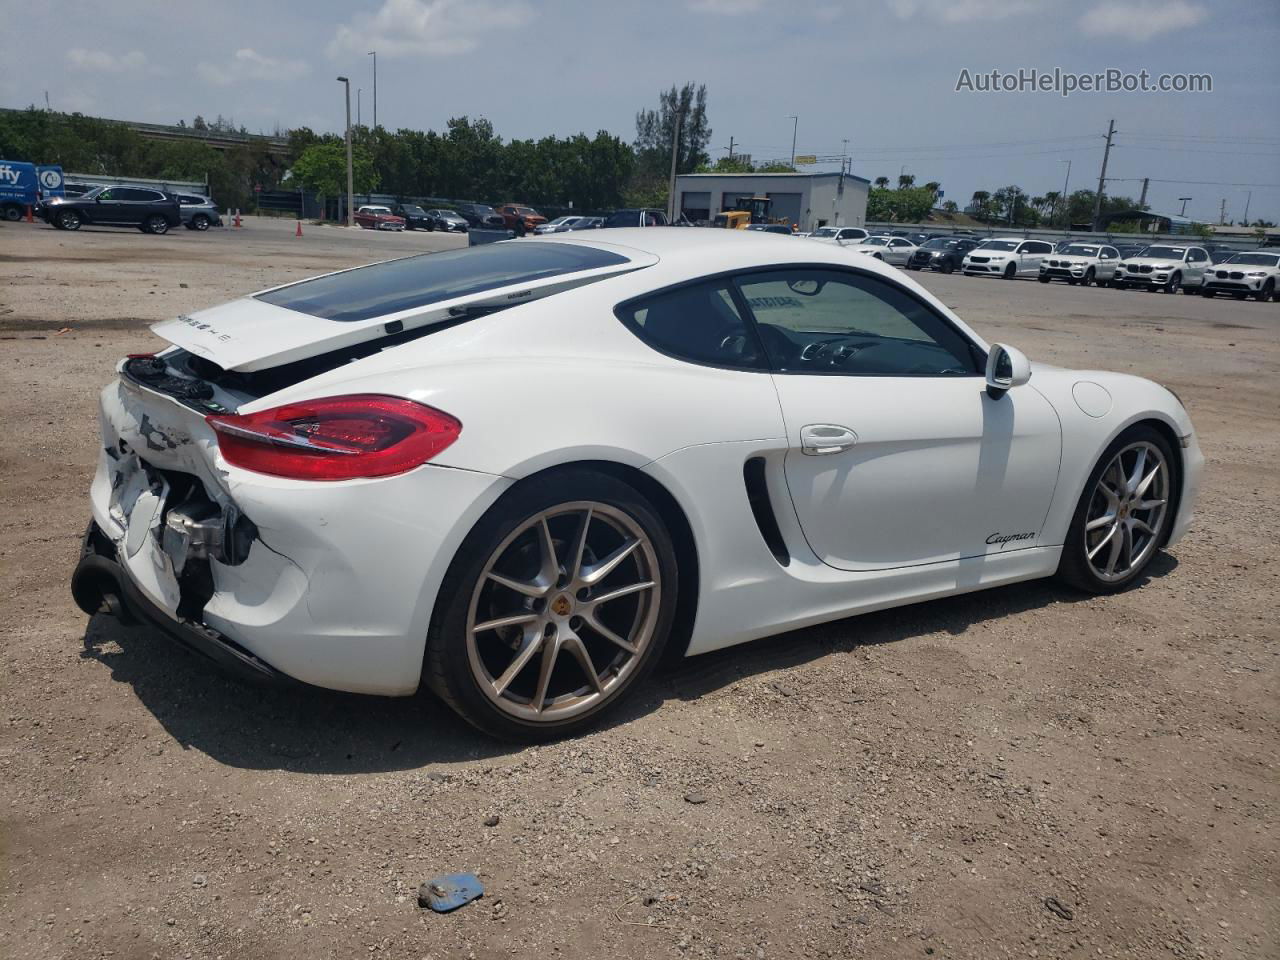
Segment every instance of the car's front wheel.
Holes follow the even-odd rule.
[[[211,220],[207,215],[201,214],[197,214],[191,221],[192,228],[198,231],[207,231],[211,224]]]
[[[657,662],[670,632],[677,592],[677,561],[669,532],[655,507],[638,491],[612,476],[576,469],[549,474],[516,488],[485,515],[461,546],[440,589],[428,639],[423,680],[474,726],[492,735],[512,740],[543,741],[571,735],[593,724],[643,680]]]
[[[1003,272],[1003,279],[1008,280],[1014,279],[1017,271],[1015,264],[1009,263]]]
[[[59,213],[56,219],[57,225],[63,229],[71,231],[78,230],[82,224],[82,219],[78,212],[71,210],[66,210]]]
[[[1129,586],[1149,564],[1165,540],[1173,515],[1175,480],[1173,453],[1165,437],[1153,428],[1139,425],[1125,432],[1110,445],[1099,460],[1082,493],[1064,545],[1058,573],[1066,581],[1091,593],[1115,593]]]
[[[1095,269],[1091,267],[1086,270],[1083,280],[1083,285],[1087,287],[1095,284]]]
[[[1255,295],[1256,299],[1260,302],[1266,302],[1272,300],[1275,295],[1275,280],[1269,277],[1263,286]]]

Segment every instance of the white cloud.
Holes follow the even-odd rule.
[[[67,51],[66,60],[69,67],[74,70],[88,72],[117,73],[136,71],[146,66],[147,58],[141,51],[134,50],[118,56],[106,51],[80,48],[72,48]]]
[[[917,17],[941,18],[944,22],[959,23],[1000,20],[1032,12],[1038,6],[1031,0],[888,0],[890,8],[900,19],[913,19]]]
[[[696,12],[710,13],[730,16],[756,12],[763,6],[763,0],[694,0],[690,4],[690,8]]]
[[[384,0],[382,7],[373,15],[361,14],[338,28],[328,48],[329,56],[364,55],[373,50],[384,56],[394,57],[421,54],[436,56],[463,55],[479,47],[480,38],[487,33],[519,27],[532,20],[533,11],[524,0]]]
[[[202,61],[197,66],[197,72],[201,78],[212,85],[226,87],[245,80],[271,83],[285,82],[308,75],[310,68],[304,61],[280,59],[266,56],[250,48],[241,48],[234,53],[227,63],[217,64]]]
[[[1139,0],[1123,4],[1101,3],[1085,12],[1079,20],[1079,26],[1084,33],[1092,35],[1116,35],[1126,39],[1147,40],[1160,34],[1195,26],[1208,17],[1208,12],[1203,6],[1183,0],[1162,0],[1155,2]]]

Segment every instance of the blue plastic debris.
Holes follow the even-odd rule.
[[[438,876],[421,885],[418,892],[419,905],[440,913],[450,912],[484,895],[483,885],[473,873],[458,873]]]

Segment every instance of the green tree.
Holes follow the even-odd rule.
[[[891,180],[886,176],[881,176],[874,179],[874,186],[881,189],[887,189]]]
[[[324,142],[315,144],[305,149],[293,166],[293,174],[308,188],[326,197],[337,197],[346,193],[346,166],[345,143]],[[354,189],[357,194],[369,192],[378,184],[372,158],[364,145],[353,145],[353,171]]]
[[[903,174],[898,177],[898,189],[908,189],[913,187],[915,179],[914,175],[907,174]]]

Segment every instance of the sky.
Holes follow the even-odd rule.
[[[344,109],[339,74],[349,75],[364,123],[373,121],[373,56],[377,50],[379,123],[390,128],[441,129],[451,116],[486,116],[505,139],[607,131],[631,140],[636,111],[656,105],[658,91],[689,80],[707,84],[712,158],[725,155],[729,142],[759,160],[790,157],[794,125],[797,154],[851,157],[852,173],[869,178],[911,173],[919,184],[939,180],[946,196],[964,206],[975,190],[1018,184],[1031,196],[1062,189],[1070,161],[1070,190],[1096,187],[1108,121],[1117,122],[1107,193],[1139,196],[1143,177],[1151,178],[1147,200],[1154,211],[1186,214],[1216,223],[1224,201],[1227,219],[1280,219],[1280,0],[1051,0],[656,0],[625,4],[602,0],[218,0],[113,0],[106,17],[102,3],[82,0],[0,0],[9,43],[0,65],[0,106],[44,105],[118,119],[165,123],[224,115],[256,132],[301,126],[340,132]],[[1209,74],[1212,92],[984,92],[956,89],[960,78],[1021,70],[1085,74],[1107,71]],[[14,43],[14,23],[34,42]]]

